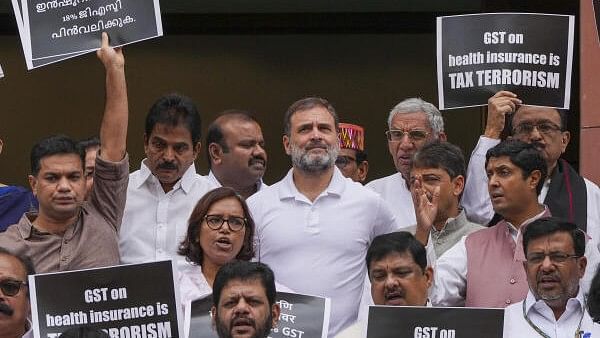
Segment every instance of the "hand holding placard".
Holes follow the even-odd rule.
[[[516,111],[518,105],[522,104],[521,100],[517,98],[517,95],[509,91],[499,91],[488,100],[488,115],[484,135],[489,138],[500,139],[500,136],[505,126],[506,120],[506,116]]]
[[[102,32],[101,48],[96,52],[97,56],[102,62],[107,70],[114,67],[120,70],[124,67],[125,62],[121,46],[116,48],[110,47],[108,34],[106,32]]]

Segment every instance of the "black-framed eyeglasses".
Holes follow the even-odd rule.
[[[223,225],[226,221],[231,231],[237,232],[241,230],[245,227],[247,223],[247,219],[245,218],[234,216],[230,216],[227,218],[225,218],[221,215],[205,215],[204,218],[209,228],[213,230],[219,230]]]
[[[402,141],[405,135],[408,135],[409,140],[413,142],[423,141],[428,137],[429,133],[428,131],[418,129],[405,131],[400,129],[392,129],[385,132],[388,140],[389,141],[397,142]]]
[[[19,293],[20,290],[22,286],[27,286],[27,283],[26,283],[22,281],[11,279],[7,279],[0,282],[0,289],[4,295],[12,297]]]
[[[337,167],[341,169],[346,167],[349,164],[353,162],[356,162],[357,164],[357,159],[352,157],[343,155],[339,155],[336,159],[335,164]]]
[[[532,133],[535,127],[541,134],[548,135],[561,130],[560,126],[556,125],[556,124],[549,121],[545,121],[537,123],[525,122],[518,125],[513,128],[513,135],[528,135]]]
[[[558,252],[553,253],[534,253],[527,255],[526,259],[528,264],[532,264],[534,265],[541,264],[545,259],[545,257],[549,257],[550,261],[555,264],[560,264],[565,262],[569,259],[582,257],[577,255]]]

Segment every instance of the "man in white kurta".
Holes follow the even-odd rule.
[[[180,268],[187,267],[184,257],[177,254],[177,250],[187,231],[188,219],[197,202],[203,195],[215,187],[206,178],[196,173],[194,162],[200,150],[200,116],[190,98],[175,94],[171,94],[162,97],[154,104],[146,117],[146,131],[144,137],[144,149],[147,158],[143,160],[139,170],[130,174],[127,192],[127,199],[120,234],[119,247],[122,263],[138,263],[173,258]]]
[[[386,133],[388,141],[388,150],[393,159],[397,173],[369,182],[366,186],[380,194],[394,213],[399,224],[404,227],[413,226],[416,222],[411,193],[406,180],[409,179],[410,166],[414,153],[428,142],[437,139],[442,141],[446,140],[442,115],[434,105],[418,98],[409,98],[396,105],[390,112],[388,118],[388,125],[389,129]]]
[[[248,201],[256,226],[256,253],[259,260],[267,264],[275,271],[278,281],[297,292],[328,297],[332,300],[331,316],[329,324],[329,336],[334,336],[338,332],[355,321],[358,313],[358,305],[362,292],[366,273],[365,256],[370,243],[378,235],[391,232],[397,229],[394,216],[377,194],[344,177],[334,164],[339,146],[337,138],[337,116],[334,109],[326,100],[318,98],[307,98],[292,104],[287,113],[284,140],[285,151],[292,156],[293,167],[283,180],[253,195]]]
[[[550,218],[532,223],[523,233],[523,243],[527,260],[524,264],[529,286],[527,297],[522,301],[506,308],[504,323],[504,338],[539,337],[557,338],[570,337],[587,338],[600,337],[600,325],[594,323],[587,311],[584,293],[578,282],[586,269],[586,258],[583,254],[585,243],[585,235],[577,229],[577,225],[555,218]]]

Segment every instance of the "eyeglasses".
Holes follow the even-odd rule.
[[[525,122],[518,125],[513,129],[513,135],[527,135],[532,133],[535,127],[540,133],[547,135],[562,129],[557,125],[548,121],[536,123]]]
[[[225,218],[221,215],[205,215],[204,218],[209,228],[213,230],[219,230],[223,225],[226,221],[231,231],[236,232],[242,230],[246,226],[247,220],[246,218],[231,216],[229,218]]]
[[[429,132],[422,130],[411,130],[407,131],[399,129],[392,129],[385,132],[388,140],[389,141],[397,142],[402,141],[405,135],[408,135],[409,141],[416,142],[424,140],[429,136]]]
[[[535,265],[540,264],[544,261],[546,256],[549,257],[550,261],[555,264],[560,264],[565,262],[571,258],[578,258],[581,256],[557,252],[558,253],[535,253],[531,254],[526,257],[527,263]]]
[[[337,167],[341,169],[345,167],[349,164],[353,162],[357,162],[356,158],[353,158],[349,156],[338,156],[336,159],[335,164]]]
[[[27,283],[26,283],[22,281],[11,279],[6,279],[8,280],[1,281],[0,284],[0,289],[4,295],[12,297],[19,293],[20,290],[22,286],[27,286]]]

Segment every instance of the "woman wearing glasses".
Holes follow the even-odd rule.
[[[180,296],[184,305],[190,301],[204,297],[212,293],[212,285],[217,272],[222,265],[234,259],[248,261],[254,257],[253,239],[255,226],[244,199],[231,188],[221,187],[210,191],[199,200],[191,214],[186,237],[180,245],[179,254],[185,256],[187,260],[199,268],[186,269],[180,277]]]

